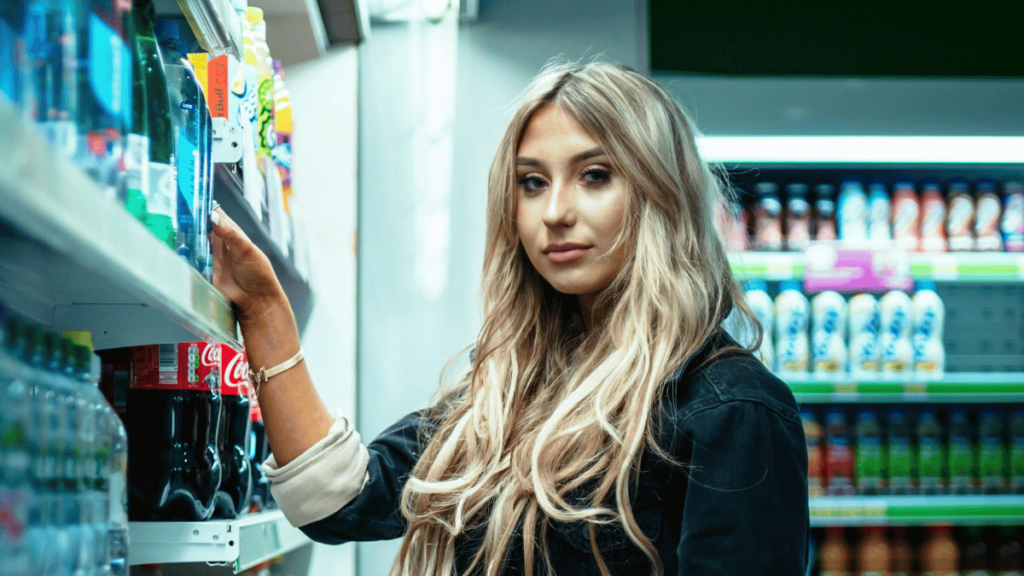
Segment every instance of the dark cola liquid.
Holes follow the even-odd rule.
[[[218,444],[221,460],[222,478],[216,498],[214,517],[221,518],[234,518],[248,511],[252,494],[252,482],[248,450],[250,438],[250,402],[248,396],[224,394],[223,399],[223,407]]]
[[[252,487],[252,510],[257,511],[272,507],[273,501],[268,482],[262,468],[262,464],[270,454],[266,437],[264,423],[260,421],[252,422],[251,443],[251,463]]]
[[[217,446],[217,440],[221,417],[222,398],[219,392],[207,391],[129,389],[127,395],[127,422],[129,453],[129,516],[131,520],[172,520],[195,521],[209,519],[213,513],[216,494],[221,482],[222,469]]]

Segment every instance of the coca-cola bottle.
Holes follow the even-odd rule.
[[[255,392],[251,390],[250,415],[252,426],[250,445],[250,453],[253,491],[252,502],[252,511],[258,511],[273,507],[273,499],[268,481],[262,469],[262,464],[269,456],[270,452],[261,411]]]
[[[132,349],[130,379],[126,409],[128,437],[129,515],[132,520],[204,520],[211,517],[222,472],[217,445],[217,438],[221,416],[221,345],[200,342],[143,346]]]
[[[249,454],[250,430],[250,410],[248,366],[244,352],[238,351],[227,345],[222,345],[221,357],[224,369],[222,387],[222,411],[218,441],[222,472],[222,480],[217,493],[214,518],[234,518],[248,511],[252,493],[252,487]]]

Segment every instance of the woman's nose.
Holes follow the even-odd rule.
[[[552,184],[543,217],[545,225],[549,227],[566,227],[574,225],[576,219],[575,190],[571,184],[556,182]]]

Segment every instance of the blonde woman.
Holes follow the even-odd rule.
[[[391,573],[404,576],[558,574],[800,575],[806,564],[808,523],[805,443],[797,407],[788,388],[721,331],[721,323],[733,309],[755,323],[742,300],[713,224],[713,208],[721,199],[721,185],[695,148],[695,129],[686,115],[657,84],[626,68],[598,63],[549,67],[532,82],[502,138],[490,172],[483,286],[484,317],[467,372],[444,387],[432,407],[405,417],[365,447],[344,418],[325,409],[300,359],[299,340],[290,309],[267,260],[221,211],[215,222],[215,284],[236,304],[251,364],[276,374],[262,382],[258,393],[274,455],[265,466],[275,496],[288,519],[315,540],[328,543],[403,538]]]

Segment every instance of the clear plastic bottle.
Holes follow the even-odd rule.
[[[868,237],[871,246],[878,248],[888,247],[892,240],[892,230],[891,226],[892,208],[888,191],[884,182],[873,182],[869,185],[868,194]]]
[[[853,483],[854,461],[854,449],[847,417],[844,409],[834,405],[828,410],[825,421],[826,448],[825,452],[826,486],[826,493],[831,496],[850,496],[856,492]]]
[[[946,466],[943,439],[943,431],[938,419],[935,407],[930,405],[923,405],[918,409],[916,428],[916,456],[915,461],[917,473],[918,493],[924,495],[946,494],[943,472]]]
[[[6,99],[8,103],[19,106],[23,103],[20,73],[21,61],[25,52],[24,47],[23,30],[25,22],[24,12],[26,2],[22,0],[13,0],[0,3],[0,98]]]
[[[851,248],[866,248],[868,241],[868,199],[861,180],[854,178],[847,178],[841,184],[838,203],[837,222],[839,239],[844,246]]]
[[[1004,422],[998,410],[992,406],[985,406],[980,410],[978,422],[978,462],[977,466],[980,491],[985,494],[1002,494],[1008,491],[1006,479],[1008,475],[1008,452],[1004,432]]]
[[[190,63],[185,55],[186,51],[176,21],[160,20],[157,24],[157,31],[167,84],[167,94],[170,104],[173,139],[175,143],[177,186],[177,235],[176,249],[181,256],[200,272],[205,271],[207,252],[205,234],[208,208],[205,166],[208,147],[205,141],[205,124],[209,122],[209,113],[202,90]]]
[[[859,406],[857,412],[855,473],[857,492],[864,495],[876,495],[883,494],[885,489],[883,469],[884,465],[884,453],[882,443],[882,432],[875,408],[870,406]]]
[[[1011,492],[1015,494],[1024,494],[1024,406],[1017,405],[1012,408],[1009,420],[1009,434],[1010,438],[1009,455],[1009,469]]]
[[[178,214],[176,164],[170,105],[167,90],[167,81],[164,71],[164,65],[153,30],[155,14],[154,0],[137,0],[133,12],[136,44],[144,88],[149,146],[149,165],[146,225],[159,239],[170,247],[175,248],[177,241],[176,219]]]
[[[886,430],[886,444],[885,449],[887,453],[885,459],[888,476],[889,493],[893,495],[908,495],[914,493],[913,478],[913,463],[912,432],[906,409],[898,405],[889,406]]]
[[[32,405],[30,371],[23,361],[25,342],[19,321],[0,304],[0,404],[3,408],[0,412],[0,514],[5,520],[0,526],[0,556],[3,560],[3,572],[12,576],[27,576],[32,574],[30,540],[39,526],[29,524],[29,509],[36,498],[32,482],[32,458],[31,447]]]
[[[75,121],[78,115],[77,102],[78,80],[77,13],[75,0],[34,0],[28,4],[24,40],[28,61],[31,67],[28,73],[33,85],[32,92],[36,98],[32,105],[41,129],[57,150],[68,157],[73,157],[77,142]]]
[[[976,494],[978,490],[977,483],[977,467],[974,434],[965,406],[952,406],[949,412],[949,432],[948,455],[949,483],[949,493],[957,495]]]

